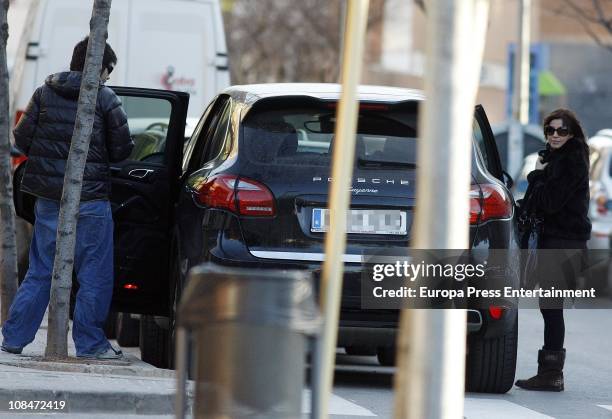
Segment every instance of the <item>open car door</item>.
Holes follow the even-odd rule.
[[[114,240],[115,287],[113,297],[113,309],[124,312],[165,315],[168,307],[168,271],[170,236],[173,220],[173,210],[178,191],[186,119],[189,97],[187,93],[137,88],[111,87],[120,97],[127,115],[132,138],[135,145],[130,157],[123,162],[110,164],[112,180],[111,202],[115,227]],[[34,197],[21,193],[20,184],[25,165],[21,164],[14,173],[15,204],[17,215],[29,221],[34,222]]]

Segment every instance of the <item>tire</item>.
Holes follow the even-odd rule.
[[[139,346],[140,324],[139,320],[132,318],[129,313],[117,313],[116,330],[116,338],[120,347],[135,347]]]
[[[347,355],[356,356],[373,356],[377,355],[377,351],[375,347],[361,346],[346,346],[345,351]]]
[[[377,350],[377,358],[379,362],[382,366],[395,366],[396,362],[396,346],[390,347],[379,347]]]
[[[141,354],[141,360],[159,368],[168,368],[168,331],[163,329],[157,325],[153,317],[142,315],[140,321],[140,330],[139,343]]]
[[[515,376],[517,355],[518,321],[515,321],[511,330],[501,337],[489,339],[484,339],[480,336],[468,336],[469,351],[466,360],[466,391],[488,393],[505,393],[512,388]]]

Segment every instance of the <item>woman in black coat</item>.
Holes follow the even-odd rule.
[[[541,152],[535,170],[528,175],[529,187],[527,202],[520,203],[522,208],[529,207],[542,221],[542,228],[538,243],[538,249],[547,249],[540,253],[543,257],[539,258],[538,279],[542,288],[548,288],[552,285],[569,287],[573,286],[582,253],[590,236],[591,224],[588,218],[589,198],[589,154],[585,136],[580,123],[574,113],[565,109],[557,109],[544,119],[543,127],[547,143],[546,151]],[[565,333],[562,299],[554,301],[540,301],[541,312],[544,319],[544,345],[538,354],[538,373],[534,377],[516,382],[517,386],[528,390],[563,391],[564,387],[563,370],[565,355],[564,341]],[[562,255],[563,259],[555,258],[555,265],[564,267],[561,279],[559,271],[543,262],[552,255]],[[573,252],[567,249],[581,249]]]

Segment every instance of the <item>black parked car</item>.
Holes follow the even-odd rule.
[[[124,101],[136,147],[129,160],[112,166],[113,180],[112,200],[115,208],[116,284],[113,304],[116,310],[142,314],[140,342],[143,360],[161,367],[172,367],[174,313],[190,268],[203,262],[255,268],[297,268],[319,272],[323,258],[335,115],[341,86],[330,84],[268,84],[228,87],[208,106],[189,141],[183,145],[183,132],[188,99],[186,94],[142,89],[114,88]],[[363,255],[387,249],[405,249],[410,246],[412,217],[415,201],[417,110],[424,95],[414,90],[363,86],[359,92],[360,106],[349,226],[338,344],[351,354],[376,354],[383,365],[394,363],[394,346],[398,323],[398,310],[361,310],[360,287]],[[514,228],[514,203],[507,187],[493,135],[484,111],[479,105],[474,112],[470,234],[472,249],[506,249],[516,247]],[[474,391],[505,392],[513,385],[517,344],[517,309],[492,307],[468,310],[467,388]],[[517,280],[511,276],[503,279],[514,286]]]

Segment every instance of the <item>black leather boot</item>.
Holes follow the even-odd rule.
[[[541,349],[538,353],[538,371],[537,375],[525,380],[517,380],[515,385],[526,390],[543,391],[554,391],[559,392],[564,390],[563,368],[565,359],[566,351],[565,349],[557,351]]]

